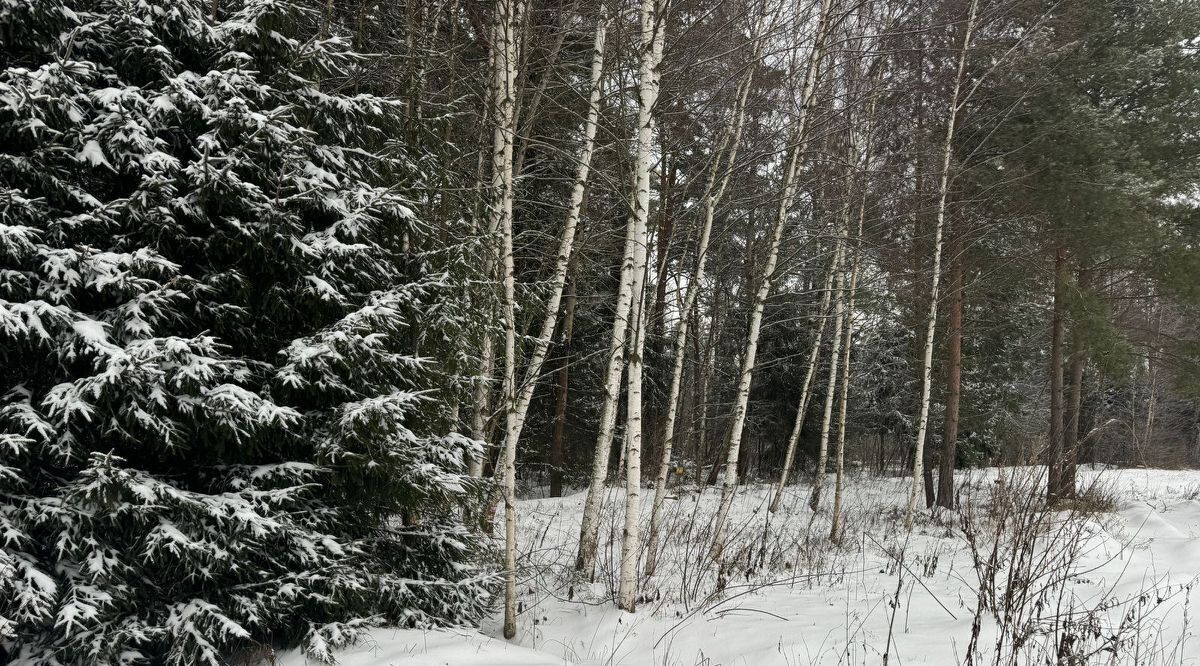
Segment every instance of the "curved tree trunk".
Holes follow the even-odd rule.
[[[503,468],[506,533],[506,585],[504,635],[507,639],[515,636],[515,528],[516,518],[515,495],[515,465],[516,449],[536,384],[554,332],[581,212],[598,122],[604,47],[607,23],[602,16],[596,30],[587,121],[568,212],[559,245],[550,297],[543,322],[522,385],[516,385],[515,294],[512,218],[514,109],[515,97],[510,93],[502,96],[497,118],[504,121],[505,136],[498,140],[492,179],[504,197],[499,211],[504,247],[503,257],[506,325],[504,390],[506,413]],[[507,63],[502,76],[500,62],[497,63],[497,89],[512,91],[515,79],[515,41],[512,37],[512,13],[518,10],[514,0],[503,0],[498,6],[497,37],[498,60]]]
[[[837,251],[838,263],[834,291],[834,331],[831,338],[830,363],[822,419],[818,456],[809,503],[810,510],[815,511],[819,510],[828,461],[828,448],[832,416],[839,366],[839,358],[843,323],[844,309],[845,274],[844,268],[845,256],[845,220],[840,225],[837,239],[838,247]]]

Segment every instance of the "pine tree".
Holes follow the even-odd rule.
[[[444,232],[413,213],[427,175],[392,137],[400,136],[401,102],[346,90],[362,59],[331,31],[319,8],[290,0],[37,0],[0,3],[0,387],[0,657],[31,664],[220,663],[237,651],[300,643],[318,660],[374,624],[432,625],[476,619],[488,602],[492,577],[476,564],[483,544],[458,519],[460,507],[483,496],[464,468],[480,444],[453,433],[452,392],[466,383],[454,373],[470,326],[450,297],[462,288],[465,261],[420,239]]]

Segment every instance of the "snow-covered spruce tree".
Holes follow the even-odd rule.
[[[449,298],[463,283],[406,201],[420,201],[423,176],[396,143],[397,101],[346,91],[359,58],[327,31],[320,1],[273,0],[0,0],[0,562],[0,661],[34,664],[218,663],[265,646],[301,644],[318,659],[373,624],[427,625],[476,619],[487,603],[492,577],[476,565],[483,545],[456,516],[483,496],[464,473],[478,443],[454,434],[445,390],[464,384],[440,358],[461,358],[462,321]]]

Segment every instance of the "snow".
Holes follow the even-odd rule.
[[[76,157],[80,161],[85,162],[93,166],[105,165],[109,164],[99,143],[94,140],[88,140]]]
[[[519,634],[512,643],[501,640],[501,617],[493,614],[479,631],[374,630],[369,643],[338,654],[341,664],[449,664],[762,665],[881,663],[885,649],[894,664],[963,664],[976,608],[978,577],[956,516],[920,519],[910,537],[902,529],[909,480],[861,475],[848,479],[845,502],[848,531],[841,547],[828,545],[828,510],[813,515],[807,508],[808,484],[790,486],[782,510],[767,521],[771,486],[745,486],[737,495],[730,518],[728,558],[733,561],[723,593],[714,595],[715,572],[706,555],[720,489],[674,491],[667,503],[659,573],[641,586],[642,599],[635,614],[614,607],[622,519],[619,490],[611,489],[602,523],[597,583],[581,583],[570,574],[585,495],[520,501],[519,550],[521,561]],[[1046,619],[1070,610],[1072,619],[1098,629],[1097,653],[1113,664],[1200,664],[1200,646],[1189,623],[1192,591],[1200,576],[1200,472],[1153,470],[1080,470],[1081,486],[1096,485],[1119,499],[1115,513],[1085,513],[1072,522],[1080,538],[1071,565],[1044,570],[1045,607],[1015,663],[1031,663],[1054,648],[1055,628]],[[1010,480],[1028,469],[961,472],[958,483],[989,499],[1001,474]],[[997,619],[987,612],[981,616],[980,649],[988,662],[999,634]],[[1119,638],[1121,657],[1111,660],[1102,647]],[[300,666],[302,658],[293,654],[279,663]],[[1039,552],[1054,552],[1049,543],[1040,545]]]
[[[515,645],[501,639],[490,638],[474,631],[452,629],[429,631],[414,630],[376,629],[370,638],[338,653],[338,663],[344,666],[387,666],[393,664],[403,664],[407,666],[562,666],[569,663],[548,653]],[[293,651],[276,658],[276,666],[307,666],[313,663],[298,652]]]

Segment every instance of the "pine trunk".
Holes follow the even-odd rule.
[[[1083,382],[1087,361],[1087,354],[1082,350],[1077,350],[1071,356],[1069,363],[1070,386],[1065,407],[1063,447],[1063,461],[1060,488],[1063,498],[1074,499],[1077,495],[1077,468],[1079,456],[1079,437],[1081,421]]]
[[[566,446],[566,418],[568,405],[569,373],[572,351],[572,340],[576,299],[575,279],[571,279],[568,286],[561,336],[561,359],[557,377],[557,384],[555,414],[550,456],[550,496],[561,497],[562,493],[563,470]]]
[[[1053,502],[1062,496],[1061,489],[1063,454],[1064,407],[1063,403],[1065,304],[1066,293],[1067,257],[1065,246],[1060,243],[1055,247],[1053,312],[1051,326],[1051,352],[1049,370],[1050,400],[1050,419],[1046,460],[1048,472],[1047,489],[1047,499]]]
[[[942,459],[938,478],[939,482],[937,504],[948,509],[954,508],[954,476],[961,390],[962,352],[964,265],[965,261],[961,238],[961,231],[952,229],[951,260],[948,289],[949,293],[948,318],[946,396]]]

